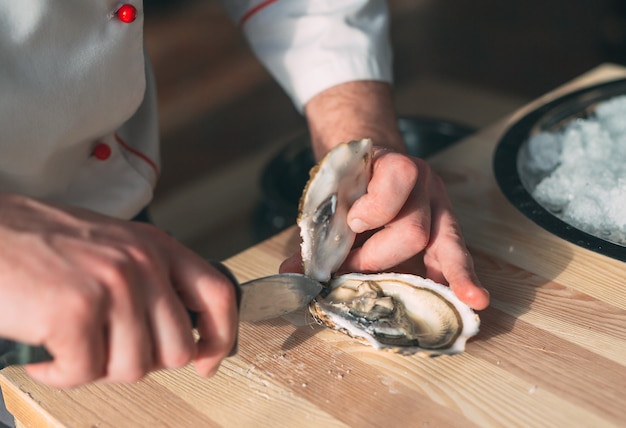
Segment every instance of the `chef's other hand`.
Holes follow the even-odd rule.
[[[370,272],[389,271],[402,264],[403,270],[411,270],[410,263],[421,258],[419,266],[415,263],[414,273],[424,274],[435,281],[449,285],[460,299],[475,309],[483,309],[489,305],[489,293],[480,284],[475,273],[472,258],[467,249],[442,181],[424,160],[408,156],[398,126],[389,85],[383,82],[361,81],[338,85],[318,94],[306,104],[306,113],[315,155],[318,160],[338,143],[366,137],[371,138],[377,147],[373,162],[373,173],[366,194],[355,202],[348,214],[348,222],[353,231],[358,233],[357,242],[340,270],[350,272]],[[296,255],[282,264],[281,271],[302,271]]]
[[[368,186],[367,193],[357,200],[348,212],[348,223],[352,230],[358,234],[355,245],[338,272],[359,272],[368,273],[390,271],[402,271],[423,275],[437,282],[449,285],[460,299],[471,307],[478,310],[486,308],[489,303],[489,293],[481,285],[475,273],[472,258],[467,249],[457,221],[453,214],[443,183],[424,160],[402,154],[379,149],[374,156],[372,178]],[[280,272],[302,272],[300,256],[296,255],[282,263]]]
[[[0,324],[0,337],[45,346],[54,357],[54,361],[26,366],[26,370],[35,380],[57,387],[70,387],[94,381],[115,382],[134,382],[153,370],[182,367],[193,360],[198,374],[208,376],[214,374],[235,343],[237,331],[237,310],[234,285],[226,277],[208,263],[153,225],[118,220],[80,209],[55,206],[22,196],[3,194],[0,198]],[[187,309],[197,313],[199,340],[195,341]]]
[[[449,285],[460,299],[475,309],[485,309],[489,303],[489,293],[481,285],[475,273],[472,258],[467,249],[458,223],[454,215],[442,181],[422,159],[384,150],[379,150],[374,154],[373,173],[366,193],[355,202],[348,213],[348,224],[355,233],[370,232],[370,236],[361,245],[354,247],[340,270],[351,272],[378,272],[387,270],[414,259],[418,255],[422,256],[426,276],[434,281]]]

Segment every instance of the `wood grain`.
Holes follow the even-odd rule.
[[[154,373],[133,385],[89,385],[69,390],[56,390],[34,383],[20,367],[0,371],[0,382],[9,408],[23,426],[120,427],[255,427],[259,426],[340,427],[617,427],[626,424],[626,409],[621,400],[626,389],[626,273],[625,264],[569,244],[532,223],[511,206],[497,188],[490,166],[492,150],[508,124],[536,102],[434,158],[432,163],[445,180],[474,258],[479,277],[492,294],[492,305],[481,313],[481,332],[468,343],[464,354],[434,358],[410,357],[375,350],[348,337],[315,324],[304,310],[270,321],[240,324],[239,354],[224,361],[217,375],[209,380],[198,377],[192,367]],[[242,281],[275,273],[283,259],[299,250],[298,231],[292,228],[225,261]],[[541,99],[540,103],[572,88],[626,75],[621,67],[603,66]]]

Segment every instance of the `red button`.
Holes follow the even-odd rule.
[[[93,155],[96,159],[101,160],[103,161],[108,159],[109,158],[111,154],[111,150],[110,146],[104,143],[99,143],[94,147],[93,151]]]
[[[119,20],[125,23],[131,23],[136,20],[137,14],[137,9],[133,5],[127,4],[123,4],[117,9],[116,14]]]

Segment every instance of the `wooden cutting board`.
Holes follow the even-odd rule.
[[[431,163],[445,180],[475,261],[478,275],[493,297],[491,307],[481,313],[481,333],[469,342],[464,354],[436,358],[410,357],[374,350],[344,335],[316,325],[304,310],[280,319],[257,323],[241,323],[238,355],[225,360],[215,378],[199,379],[192,367],[155,373],[133,385],[88,385],[70,390],[55,390],[32,382],[20,367],[0,371],[0,382],[10,409],[24,426],[120,427],[252,427],[275,426],[431,427],[512,426],[527,427],[601,427],[626,425],[626,409],[623,398],[626,386],[626,264],[577,247],[538,227],[517,211],[498,190],[491,168],[493,150],[507,126],[529,110],[565,92],[608,79],[626,76],[626,69],[605,64],[435,157]],[[299,237],[294,227],[226,261],[241,281],[275,273],[284,257],[298,251]]]

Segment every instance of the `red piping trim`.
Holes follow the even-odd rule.
[[[239,21],[239,26],[243,26],[252,16],[264,8],[268,6],[273,3],[277,2],[279,0],[266,0],[261,3],[246,12]]]
[[[126,143],[119,135],[115,134],[115,138],[120,145],[126,150],[138,157],[147,163],[154,171],[157,177],[159,176],[159,171],[157,166],[153,160],[152,160],[146,155],[133,148]]]

